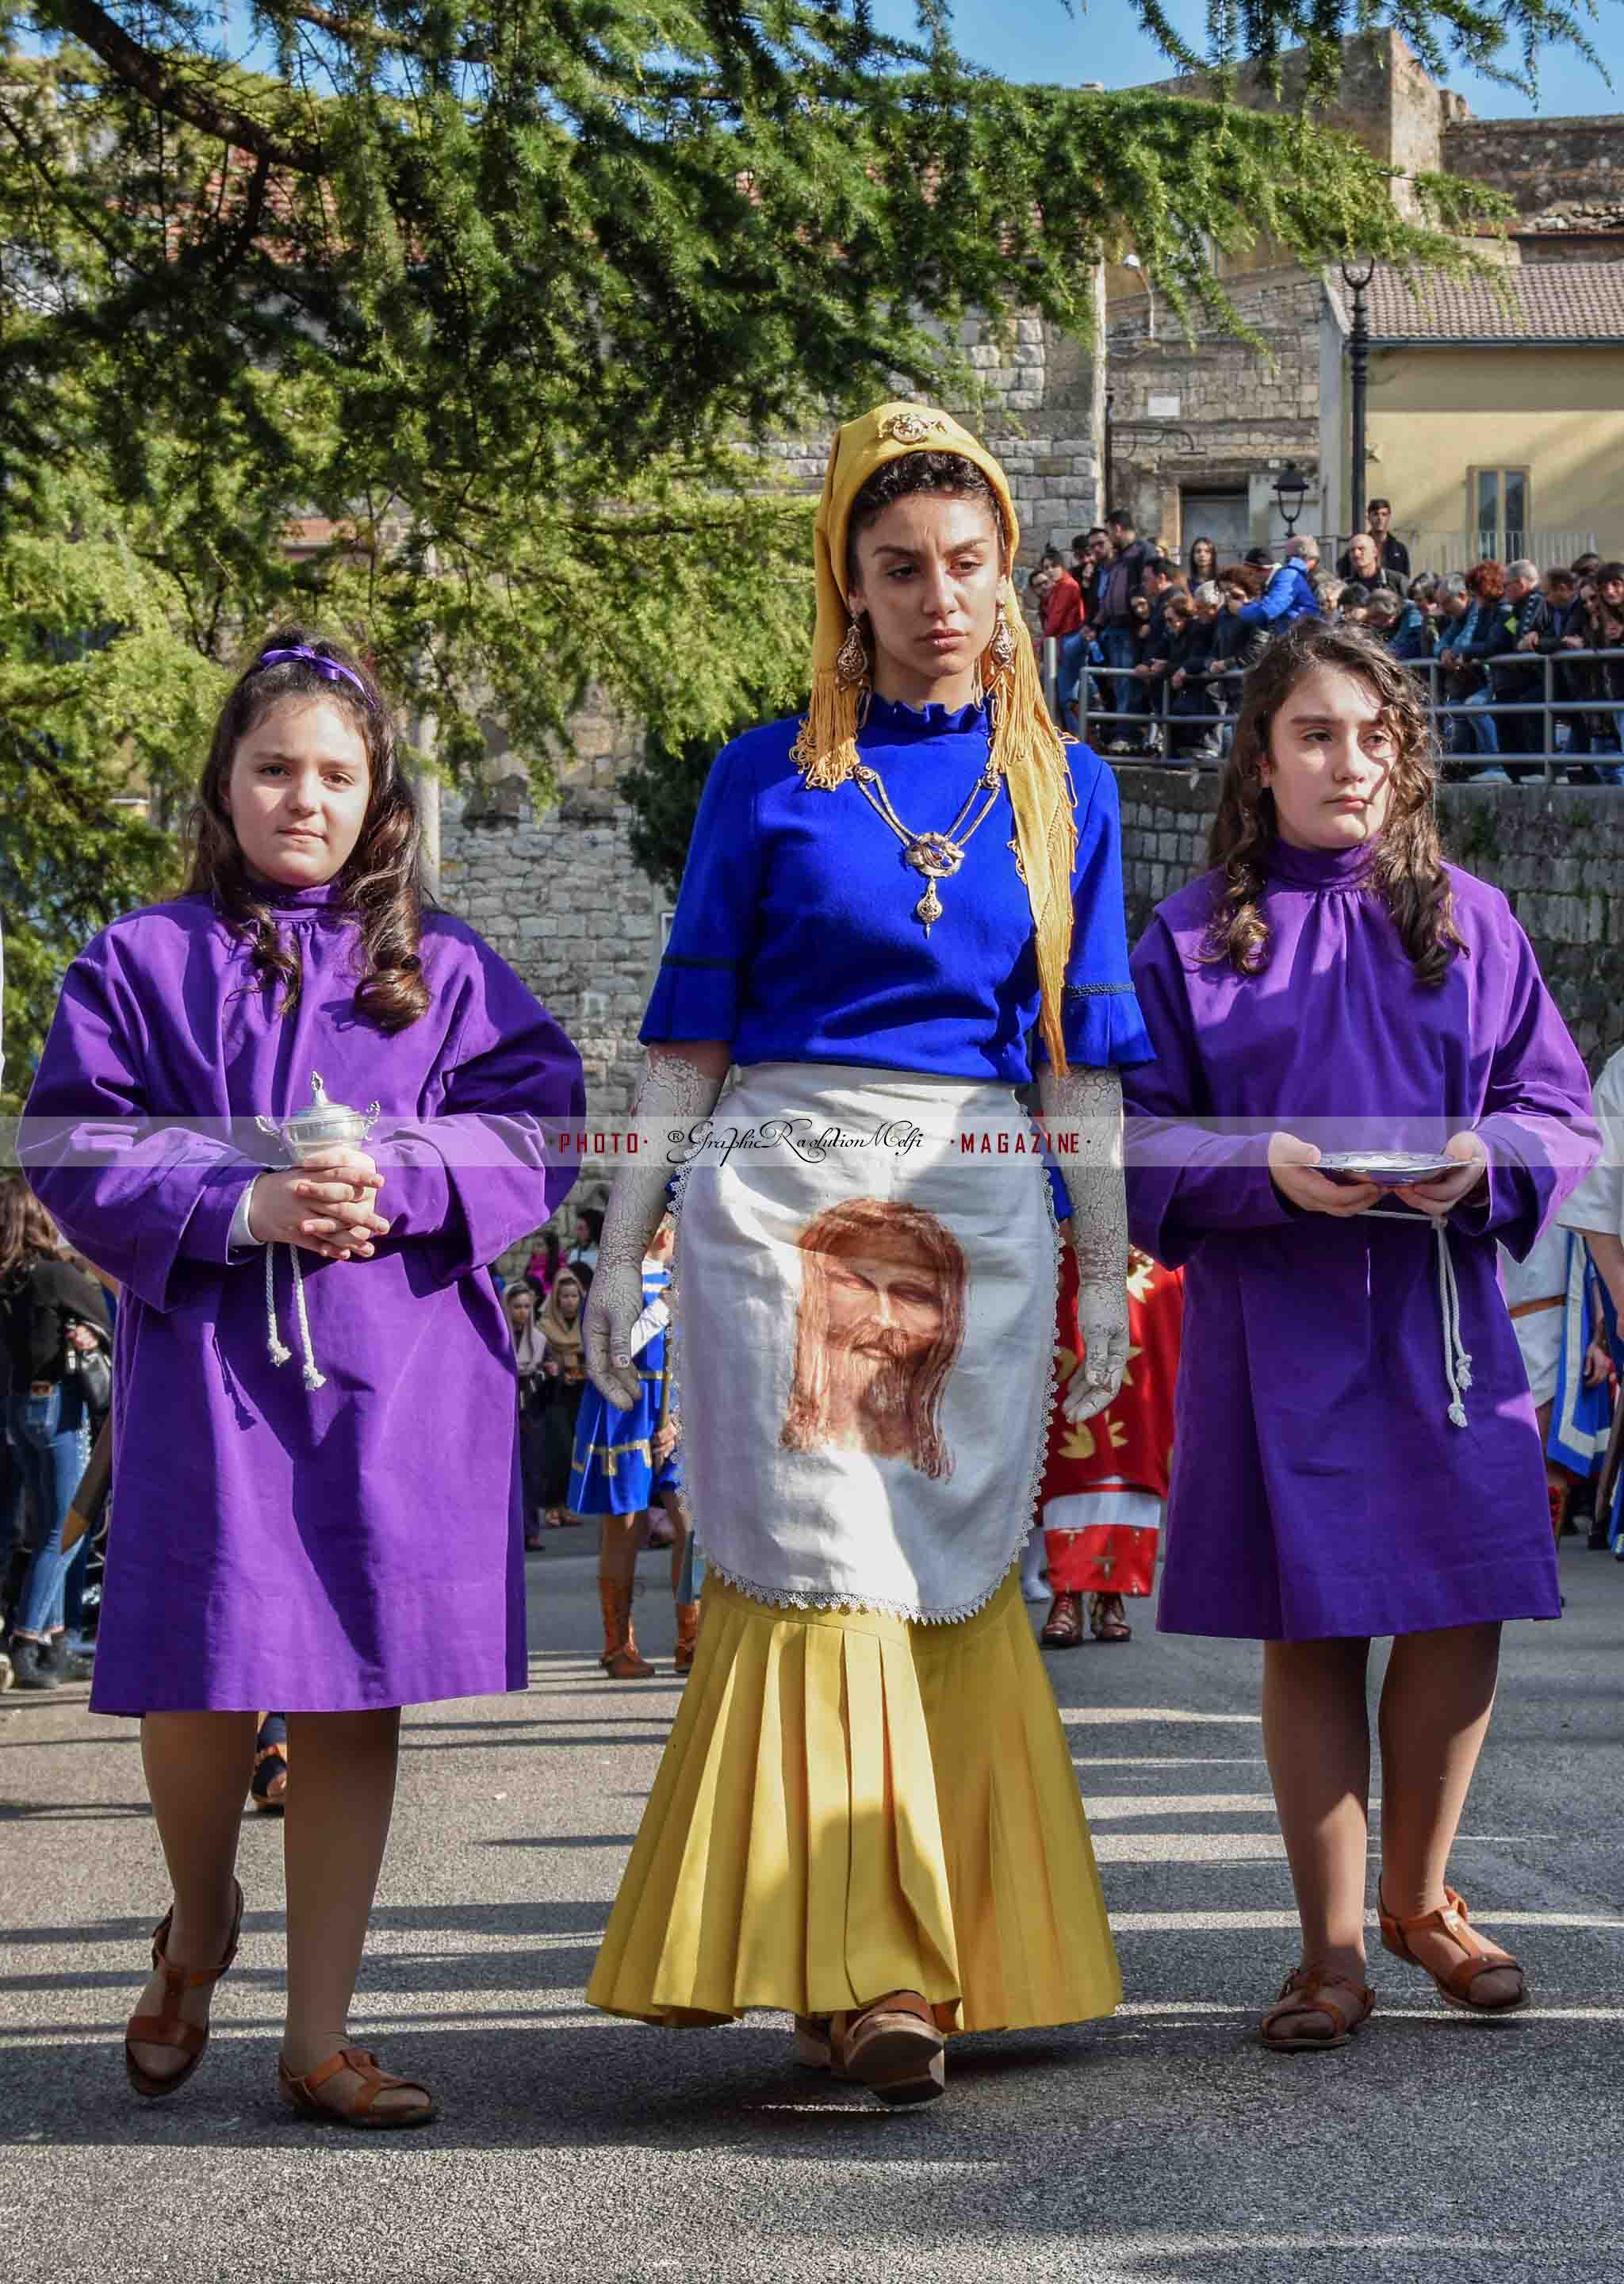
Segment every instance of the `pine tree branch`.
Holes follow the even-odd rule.
[[[319,145],[279,137],[247,113],[209,96],[130,36],[95,0],[51,0],[48,12],[103,61],[122,83],[148,101],[161,113],[181,121],[272,166],[304,176],[323,176],[327,163]]]

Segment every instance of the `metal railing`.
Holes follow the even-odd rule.
[[[1441,679],[1448,671],[1437,658],[1402,661],[1425,686],[1428,711],[1442,755],[1441,776],[1453,781],[1481,777],[1498,770],[1519,779],[1537,778],[1552,786],[1560,771],[1586,767],[1607,773],[1598,781],[1624,789],[1624,669],[1619,672],[1620,692],[1581,694],[1556,690],[1557,671],[1624,662],[1624,648],[1504,653],[1488,663],[1485,689],[1457,700],[1441,693]],[[1225,760],[1237,708],[1232,704],[1198,713],[1171,709],[1170,675],[1143,683],[1147,704],[1125,709],[1094,704],[1092,684],[1112,684],[1128,676],[1128,669],[1084,661],[1075,702],[1077,735],[1090,744],[1102,730],[1107,744],[1128,741],[1129,752],[1169,766],[1217,770]],[[1042,680],[1051,716],[1059,720],[1058,644],[1051,637],[1042,645]],[[1244,671],[1229,669],[1198,677],[1207,688],[1238,695]],[[1501,696],[1507,670],[1525,676],[1539,672],[1539,691]],[[1220,751],[1175,753],[1186,736]],[[1527,743],[1529,724],[1537,723],[1537,743]],[[1513,736],[1509,746],[1500,737],[1503,720]],[[1558,745],[1558,728],[1566,731],[1566,742]]]

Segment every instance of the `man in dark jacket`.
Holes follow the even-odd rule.
[[[1140,590],[1144,568],[1152,551],[1148,544],[1138,537],[1131,517],[1121,507],[1107,511],[1107,528],[1116,552],[1103,584],[1097,622],[1098,637],[1107,667],[1118,669],[1113,686],[1114,709],[1120,715],[1144,713],[1143,685],[1128,673],[1139,654],[1131,599]],[[1109,750],[1119,753],[1130,750],[1129,725],[1122,721],[1111,724]]]
[[[1391,533],[1392,512],[1389,501],[1376,498],[1368,504],[1368,535],[1374,545],[1376,559],[1371,570],[1391,575],[1398,592],[1410,575],[1410,559],[1407,547]],[[1345,580],[1356,579],[1368,585],[1388,584],[1387,579],[1378,580],[1365,571],[1354,567],[1352,542],[1337,564],[1338,575]]]
[[[1537,566],[1526,559],[1512,562],[1506,569],[1505,614],[1485,655],[1495,704],[1526,702],[1542,696],[1545,669],[1528,654],[1536,653],[1549,618]],[[1501,757],[1544,754],[1543,717],[1537,713],[1499,716],[1498,734]],[[1520,779],[1538,773],[1532,763],[1505,763],[1511,777]]]
[[[1543,584],[1546,606],[1544,624],[1535,645],[1540,654],[1553,657],[1552,694],[1555,700],[1566,706],[1590,694],[1590,685],[1581,668],[1566,661],[1571,654],[1588,646],[1588,610],[1579,593],[1579,580],[1572,569],[1558,566],[1547,573]],[[1595,770],[1587,765],[1594,745],[1589,718],[1581,707],[1574,705],[1556,718],[1566,726],[1565,756],[1579,782],[1624,783],[1624,776],[1616,764],[1604,763]]]

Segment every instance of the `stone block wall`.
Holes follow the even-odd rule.
[[[1098,521],[1105,504],[1101,498],[1100,392],[1097,389],[1093,350],[1035,315],[1015,317],[1009,339],[998,340],[985,317],[967,317],[957,329],[956,343],[986,393],[982,405],[962,415],[1006,469],[1021,527],[1020,566],[1029,568],[1048,544],[1067,547],[1073,536]],[[780,441],[774,455],[800,487],[811,493],[820,489],[833,434],[832,425]]]
[[[1611,218],[1624,198],[1624,114],[1598,114],[1561,118],[1503,119],[1456,118],[1445,124],[1441,159],[1448,172],[1485,183],[1508,195],[1520,216],[1543,215],[1548,209],[1593,210],[1607,229],[1618,227]]]
[[[1446,786],[1440,797],[1441,831],[1448,858],[1501,888],[1534,944],[1542,969],[1594,1076],[1611,1052],[1624,1043],[1624,801],[1605,789]],[[1217,794],[1217,775],[1129,765],[1119,770],[1129,940],[1137,940],[1159,902],[1206,869],[1206,842]]]
[[[1113,490],[1136,514],[1140,528],[1183,545],[1181,490],[1245,490],[1255,515],[1260,488],[1266,502],[1270,472],[1291,458],[1312,478],[1318,467],[1320,446],[1319,321],[1323,291],[1318,275],[1292,266],[1227,281],[1231,296],[1261,348],[1206,327],[1189,341],[1165,306],[1142,294],[1112,303],[1107,336],[1108,372],[1113,394]]]

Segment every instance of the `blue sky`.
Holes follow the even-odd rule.
[[[967,59],[1016,81],[1073,83],[1097,79],[1109,87],[1128,86],[1169,75],[1170,66],[1144,33],[1128,0],[1098,0],[1086,10],[1074,0],[1071,13],[1061,0],[958,0],[953,10],[954,43]],[[1594,67],[1570,55],[1552,52],[1542,63],[1538,104],[1463,69],[1449,71],[1446,80],[1480,117],[1521,117],[1537,112],[1554,116],[1624,110],[1624,65],[1615,64],[1611,90]],[[1597,0],[1598,24],[1591,27],[1593,43],[1603,55],[1624,55],[1624,6],[1617,0]],[[906,35],[915,20],[911,0],[873,0],[876,22],[889,33]],[[1169,13],[1196,41],[1206,20],[1203,0],[1173,0]]]

